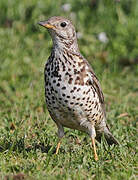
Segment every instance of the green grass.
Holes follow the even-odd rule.
[[[137,63],[138,51],[138,39],[136,27],[138,27],[138,4],[136,0],[117,3],[108,1],[99,2],[94,7],[89,1],[77,0],[70,0],[71,8],[70,12],[65,12],[60,8],[65,2],[65,0],[54,2],[50,0],[44,1],[42,0],[38,1],[34,0],[18,2],[17,0],[13,1],[8,1],[2,0],[0,4],[0,13],[1,17],[0,26],[0,95],[0,179],[4,179],[7,175],[12,180],[14,175],[21,173],[25,174],[25,179],[95,179],[99,180],[109,179],[118,180],[137,179],[137,174],[138,158],[136,154],[137,150],[137,135],[136,135],[138,115],[138,67]],[[49,116],[45,105],[43,71],[45,62],[50,54],[51,44],[50,37],[47,32],[36,24],[37,21],[46,19],[54,15],[63,15],[67,17],[71,17],[78,31],[82,33],[82,37],[79,41],[80,50],[92,65],[101,83],[105,98],[108,123],[114,135],[119,141],[121,145],[109,147],[103,139],[101,144],[97,143],[99,161],[95,163],[91,148],[90,139],[87,135],[81,132],[65,129],[66,135],[62,142],[61,148],[58,155],[54,154],[57,143],[56,126]],[[99,41],[97,37],[100,32],[106,32],[109,41],[105,44]]]

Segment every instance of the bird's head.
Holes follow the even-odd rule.
[[[77,40],[76,35],[75,29],[70,20],[67,19],[62,17],[58,17],[54,16],[56,17],[52,17],[46,21],[42,21],[38,22],[38,24],[48,29],[49,32],[52,38],[54,47],[63,48],[63,47],[67,49],[76,50],[74,51],[78,50]]]

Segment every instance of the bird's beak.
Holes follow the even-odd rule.
[[[38,23],[38,24],[49,29],[52,29],[56,27],[50,24],[46,21],[41,21],[39,22]]]

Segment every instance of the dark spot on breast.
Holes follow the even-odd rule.
[[[72,63],[69,61],[68,62],[71,66]]]
[[[71,56],[68,52],[67,55],[72,61],[73,59],[72,54]]]
[[[50,101],[46,102],[50,105],[51,105],[51,102]]]
[[[79,87],[77,90],[77,92],[81,90]]]
[[[48,67],[46,69],[48,73],[50,70],[50,68]]]
[[[90,88],[86,93],[87,95],[90,91]]]
[[[51,89],[50,87],[51,93],[55,90],[54,89],[52,86]]]
[[[59,76],[58,71],[53,71],[52,74],[54,77],[58,77]]]
[[[50,76],[50,72],[48,72],[48,76]]]
[[[79,71],[76,69],[74,69],[74,74],[79,74]]]
[[[71,105],[75,104],[73,103],[75,102],[70,102]]]
[[[77,98],[77,100],[80,100],[80,98]]]
[[[45,83],[46,87],[48,85],[48,81],[46,81]]]
[[[73,32],[73,37],[75,37],[75,32]]]
[[[61,78],[58,78],[58,81],[62,81]]]
[[[65,85],[63,88],[62,86],[62,90],[65,90],[66,89]]]
[[[53,83],[56,83],[56,80],[53,80]]]
[[[88,79],[85,84],[88,86],[92,85],[92,81],[91,83],[90,79]]]
[[[75,81],[75,85],[81,85],[81,80],[79,76],[77,76]]]
[[[93,118],[95,115],[95,113],[94,113],[91,118]]]
[[[80,69],[81,73],[84,73],[85,71],[85,66],[82,66],[84,67]],[[86,73],[85,72],[85,74],[86,74]]]
[[[62,96],[65,97],[65,94],[63,92]]]
[[[65,100],[66,104],[68,101],[69,100]]]
[[[56,97],[52,96],[52,100],[55,100],[55,98]]]
[[[66,69],[65,65],[63,68],[63,71],[67,70]]]
[[[66,63],[67,61],[67,59],[65,55],[63,53],[63,56],[65,60]]]
[[[93,96],[95,99],[95,91],[93,91]]]
[[[51,71],[53,71],[53,62],[51,65]]]
[[[58,93],[57,89],[56,91],[55,89],[55,93]]]
[[[60,85],[60,83],[57,83],[58,88]]]
[[[70,76],[70,75],[67,71],[65,74],[66,76]]]
[[[81,62],[78,62],[78,66],[81,66]]]
[[[68,107],[68,110],[71,111],[71,108]]]
[[[76,80],[80,80],[80,78],[81,77],[77,76]]]
[[[60,58],[57,59],[61,62],[62,62]]]
[[[98,102],[96,100],[94,108],[96,108],[96,107],[98,104]]]
[[[73,78],[69,78],[69,79],[68,83],[71,84],[72,84]]]
[[[58,107],[54,106],[53,109],[58,109]]]
[[[70,96],[67,96],[67,98],[70,98]]]

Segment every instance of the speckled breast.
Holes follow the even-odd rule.
[[[97,94],[92,86],[88,84],[89,76],[85,73],[85,68],[87,68],[83,62],[75,63],[70,63],[70,61],[66,61],[66,63],[62,61],[62,58],[57,59],[55,61],[47,62],[45,70],[45,89],[46,101],[47,107],[53,120],[67,127],[85,131],[85,127],[86,129],[90,122],[91,123],[97,124],[98,123],[102,120],[103,114],[102,110],[101,105],[99,102],[99,99]],[[66,59],[66,57],[63,58]]]

